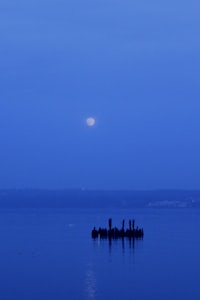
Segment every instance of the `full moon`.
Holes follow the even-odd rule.
[[[95,124],[95,119],[92,117],[90,117],[86,119],[86,124],[89,126],[94,126]]]

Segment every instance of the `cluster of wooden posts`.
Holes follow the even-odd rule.
[[[129,228],[125,229],[125,221],[123,218],[122,222],[122,226],[119,230],[117,227],[112,227],[112,221],[111,217],[108,221],[108,229],[99,227],[99,229],[97,229],[94,227],[91,234],[93,239],[100,238],[106,238],[115,239],[127,237],[130,238],[143,238],[144,234],[143,228],[138,228],[138,225],[135,229],[135,220],[129,220]]]

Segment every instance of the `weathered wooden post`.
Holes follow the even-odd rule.
[[[109,223],[108,221],[109,225],[109,230],[113,229],[112,228],[112,218],[109,218]]]

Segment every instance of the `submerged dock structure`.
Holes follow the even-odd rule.
[[[112,219],[111,217],[108,221],[108,229],[99,227],[99,229],[97,229],[94,227],[91,233],[93,239],[99,238],[104,239],[108,238],[111,239],[126,238],[124,237],[131,238],[143,238],[144,234],[143,228],[138,228],[138,225],[135,229],[135,220],[129,220],[129,228],[125,229],[125,221],[123,218],[122,222],[122,226],[119,230],[117,227],[112,227]]]

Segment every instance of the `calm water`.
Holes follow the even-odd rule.
[[[143,209],[123,210],[57,210],[3,210],[0,214],[0,300],[39,300],[94,299],[124,299],[147,300],[200,299],[200,287],[199,283],[200,271],[200,209],[158,209],[147,208]],[[117,240],[111,243],[107,241],[91,240],[90,233],[93,226],[107,226],[108,217],[113,217],[113,225],[120,226],[121,219],[135,218],[136,225],[144,227],[145,234],[144,239],[133,242]]]

